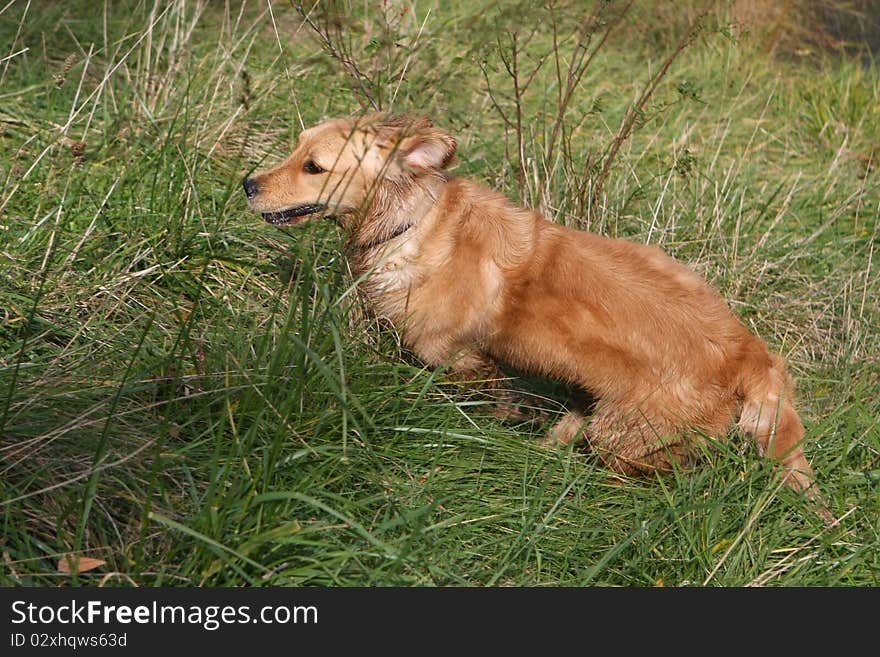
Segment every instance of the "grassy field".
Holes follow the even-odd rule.
[[[757,31],[738,30],[724,11],[710,15],[686,44],[688,12],[659,18],[641,2],[605,37],[602,29],[579,51],[577,31],[592,3],[563,3],[554,9],[513,2],[365,2],[333,20],[316,8],[307,21],[285,2],[39,2],[13,0],[0,15],[0,298],[0,585],[795,585],[880,585],[880,221],[880,84],[877,70],[858,57],[824,53],[810,44],[770,53]],[[662,246],[713,281],[745,323],[790,360],[809,437],[806,451],[840,527],[827,529],[741,436],[722,437],[693,471],[617,484],[589,454],[544,452],[534,444],[565,405],[567,391],[540,381],[518,381],[546,414],[516,425],[495,419],[485,398],[457,387],[403,351],[394,333],[365,314],[343,261],[345,237],[331,222],[284,229],[268,226],[247,209],[239,184],[244,174],[283,158],[302,126],[369,107],[371,100],[385,108],[426,114],[460,138],[456,173],[484,181],[561,223]],[[67,554],[106,562],[84,574],[60,572],[58,562]],[[580,52],[593,53],[578,80],[567,75]],[[627,119],[633,128],[611,161],[609,150]],[[640,107],[632,108],[653,78],[657,87]],[[658,78],[678,42],[685,47]]]

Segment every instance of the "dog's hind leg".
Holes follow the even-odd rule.
[[[570,410],[564,414],[562,418],[553,425],[548,434],[539,444],[545,447],[562,447],[582,441],[585,437],[584,433],[589,421],[585,415],[577,410]]]
[[[626,475],[643,475],[658,471],[670,471],[678,464],[685,464],[690,458],[693,450],[687,438],[676,424],[658,415],[649,417],[643,409],[623,409],[600,403],[592,417],[586,431],[589,446],[605,465],[616,472]]]

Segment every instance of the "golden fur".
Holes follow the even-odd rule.
[[[573,230],[550,222],[534,211],[518,208],[497,192],[444,172],[456,150],[455,139],[423,118],[411,121],[379,114],[357,119],[336,119],[304,131],[292,155],[280,165],[245,180],[250,206],[275,223],[296,223],[318,214],[338,216],[351,231],[353,267],[378,314],[394,322],[407,346],[428,365],[448,364],[462,380],[501,376],[495,361],[582,387],[599,401],[590,416],[585,409],[572,409],[550,431],[549,442],[563,444],[584,438],[609,468],[632,475],[670,468],[675,461],[684,461],[705,436],[725,437],[734,423],[755,439],[759,450],[785,465],[787,484],[817,497],[810,467],[801,449],[804,429],[792,401],[793,387],[782,358],[769,352],[765,342],[748,331],[704,280],[658,248]]]

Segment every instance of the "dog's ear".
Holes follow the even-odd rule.
[[[403,131],[404,136],[399,142],[397,150],[398,156],[408,168],[419,172],[444,169],[451,163],[456,151],[457,145],[456,140],[448,132],[433,126],[426,118],[413,123]]]

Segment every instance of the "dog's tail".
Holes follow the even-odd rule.
[[[780,356],[768,353],[765,345],[756,340],[752,357],[745,362],[741,372],[739,386],[743,401],[738,426],[755,440],[760,453],[778,461],[786,468],[785,481],[791,487],[804,493],[824,506],[813,476],[813,472],[803,453],[804,426],[793,404],[793,386],[784,361]]]

